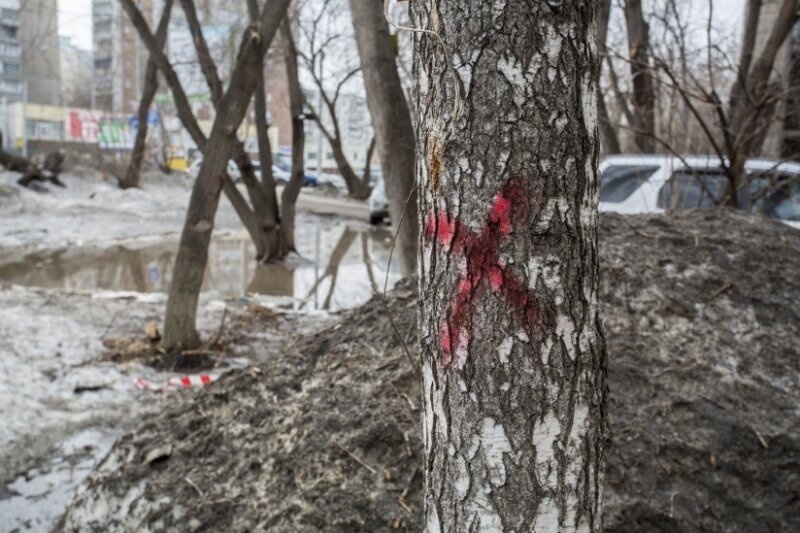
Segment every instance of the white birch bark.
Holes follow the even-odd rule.
[[[599,186],[596,87],[599,62],[594,42],[594,2],[509,0],[446,2],[439,0],[414,0],[411,6],[415,26],[438,33],[445,46],[427,34],[415,34],[420,246],[420,334],[423,362],[426,522],[428,531],[600,531],[601,525],[603,471],[608,439],[606,415],[606,347],[598,311],[597,207]]]

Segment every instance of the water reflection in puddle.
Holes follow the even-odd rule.
[[[211,244],[203,291],[216,293],[221,299],[255,294],[274,297],[284,305],[297,309],[318,309],[335,310],[353,307],[366,301],[372,296],[372,282],[383,288],[391,245],[392,233],[386,228],[376,228],[365,225],[349,225],[330,219],[319,218],[297,228],[296,239],[299,257],[281,264],[256,264],[254,246],[244,235],[215,237]],[[58,288],[73,290],[109,290],[151,292],[166,292],[171,278],[177,244],[177,238],[166,238],[160,242],[145,246],[81,247],[29,254],[22,258],[0,257],[0,281],[35,287]],[[401,276],[394,260],[388,272],[390,285]]]

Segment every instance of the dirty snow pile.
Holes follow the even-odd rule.
[[[673,220],[661,216],[627,217],[605,214],[601,218],[602,303],[609,349],[609,413],[613,436],[606,478],[605,526],[608,531],[800,531],[800,277],[800,232],[769,221],[723,210],[686,213]],[[176,405],[120,440],[78,493],[60,527],[65,530],[365,531],[422,530],[420,413],[418,381],[386,318],[381,303],[375,300],[346,314],[342,321],[258,366],[229,374],[182,405]],[[415,350],[415,290],[411,283],[402,283],[388,301],[399,331]]]

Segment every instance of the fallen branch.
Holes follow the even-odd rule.
[[[2,148],[3,144],[3,140],[2,133],[0,133],[0,164],[8,170],[22,173],[23,175],[17,182],[20,186],[27,187],[34,181],[47,181],[61,187],[65,187],[64,183],[60,181],[59,176],[64,159],[64,155],[59,151],[49,153],[45,158],[41,166],[26,158],[9,153]]]
[[[342,451],[374,475],[377,474],[377,471],[354,454],[339,444],[335,442],[333,444]]]

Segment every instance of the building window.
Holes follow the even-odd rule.
[[[0,26],[0,31],[4,37],[15,39],[18,35],[17,34],[17,28],[9,25],[4,24]]]
[[[100,56],[106,56],[111,55],[112,51],[112,43],[111,39],[105,39],[101,40],[98,40],[96,44],[96,54]]]
[[[108,76],[95,76],[95,88],[97,92],[102,93],[110,92],[112,88],[112,79]]]
[[[16,75],[20,74],[20,65],[16,63],[2,62],[2,73],[5,74]]]
[[[4,55],[10,57],[20,57],[20,44],[14,43],[4,42],[0,41],[0,55]]]
[[[38,120],[31,120],[30,118],[27,122],[27,133],[30,139],[56,140],[60,140],[62,135],[63,126],[63,122],[58,122]]]
[[[95,23],[94,27],[95,35],[98,36],[102,34],[110,34],[112,25],[112,20],[102,20]]]
[[[113,7],[111,2],[96,2],[93,7],[93,13],[96,18],[111,17],[113,14]]]
[[[3,20],[10,21],[19,21],[19,10],[15,9],[5,8],[0,9],[0,15]]]
[[[103,58],[101,59],[95,59],[94,65],[95,69],[102,70],[107,70],[111,68],[112,62],[111,58]]]
[[[22,84],[20,81],[12,80],[0,80],[0,91],[8,93],[22,94]]]

